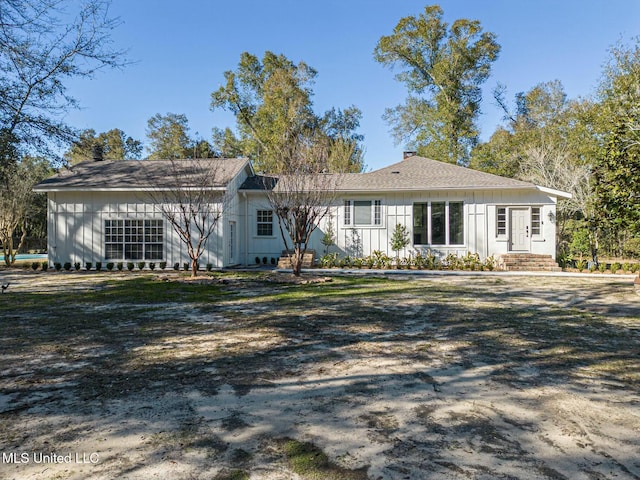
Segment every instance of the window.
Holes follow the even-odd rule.
[[[370,225],[382,225],[382,200],[377,200],[373,201],[369,200],[345,200],[344,205],[344,225],[351,225],[353,220],[353,225],[369,226]]]
[[[382,221],[382,207],[381,200],[376,200],[374,203],[374,224],[377,225],[381,225]]]
[[[417,203],[413,204],[413,241],[414,245],[464,245],[464,206],[463,202],[432,202],[430,203]]]
[[[414,245],[424,245],[428,244],[427,227],[428,222],[427,221],[428,209],[426,203],[418,203],[413,205],[413,235],[414,239],[413,241]]]
[[[464,244],[464,229],[463,206],[463,202],[449,202],[449,216],[448,220],[449,226],[449,244],[454,245],[460,245]]]
[[[273,236],[273,210],[257,210],[257,236]]]
[[[345,200],[344,203],[344,225],[351,225],[351,201],[349,200]]]
[[[506,207],[498,207],[496,211],[497,220],[496,221],[496,236],[507,236],[507,211]]]
[[[531,228],[532,236],[537,236],[541,235],[541,227],[542,223],[541,220],[541,207],[532,207],[531,212]]]
[[[161,260],[163,257],[163,220],[105,220],[105,258],[117,260]]]
[[[446,245],[446,227],[445,206],[445,202],[433,202],[431,205],[431,245]]]
[[[110,259],[122,259],[124,250],[123,245],[124,233],[123,220],[105,220],[105,258]]]
[[[371,201],[359,201],[355,200],[354,203],[354,217],[356,225],[371,225],[372,221],[371,208],[372,208]]]

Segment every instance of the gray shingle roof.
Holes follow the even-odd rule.
[[[348,192],[385,191],[413,191],[463,189],[530,189],[537,188],[534,184],[478,171],[417,156],[412,156],[402,161],[384,168],[370,172],[364,173],[336,174],[335,184],[338,191]],[[268,178],[273,186],[277,183],[277,177],[260,177],[256,176],[247,179],[241,188],[245,190],[263,190],[265,186],[264,178]]]
[[[381,169],[362,174],[350,174],[343,176],[338,189],[346,191],[387,190],[436,190],[459,189],[507,189],[511,188],[522,189],[536,188],[533,184],[514,179],[499,176],[478,171],[472,169],[417,156],[413,156]]]
[[[168,189],[175,188],[178,179],[181,186],[201,186],[203,173],[210,174],[214,177],[212,181],[207,181],[207,187],[225,187],[247,164],[248,160],[244,158],[232,159],[172,160],[161,160],[93,161],[83,162],[72,166],[47,179],[35,186],[34,190],[42,192],[60,190],[138,190],[147,188],[160,189]]]

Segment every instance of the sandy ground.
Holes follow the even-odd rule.
[[[306,479],[288,462],[280,447],[283,438],[316,444],[346,475],[356,470],[373,479],[640,479],[640,299],[628,278],[500,277],[431,277],[321,284],[303,287],[270,281],[218,280],[210,297],[206,285],[187,285],[172,278],[154,282],[162,288],[152,302],[134,291],[142,284],[128,285],[130,275],[0,273],[0,280],[13,283],[0,300],[0,368],[0,479],[232,479]],[[125,304],[109,293],[123,285],[128,292]]]

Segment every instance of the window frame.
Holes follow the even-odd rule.
[[[163,219],[148,218],[144,219],[132,218],[110,218],[104,220],[104,249],[103,253],[106,261],[160,261],[164,260],[165,250],[165,227]]]
[[[381,199],[346,199],[343,204],[343,226],[353,228],[382,228],[384,224],[383,203]],[[358,216],[362,217],[362,211],[358,209],[367,208],[369,221],[368,223],[362,223],[358,222]]]
[[[465,218],[465,203],[463,200],[447,201],[429,201],[420,202],[413,202],[412,207],[412,232],[413,246],[420,247],[428,246],[441,247],[462,247],[466,245],[465,236],[466,231]],[[442,215],[441,225],[443,229],[443,243],[434,243],[434,213],[434,204],[439,209],[442,204],[443,210],[437,214]],[[457,226],[460,228],[453,228],[452,222],[457,217],[453,217],[451,213],[451,205],[460,205],[459,217]],[[462,239],[462,243],[452,243],[452,233],[458,232],[458,236]],[[416,243],[417,235],[423,236],[423,233],[426,237],[426,243]],[[418,206],[422,211],[420,217],[420,224],[417,224],[416,207]]]
[[[274,213],[272,209],[256,209],[256,236],[262,238],[272,238],[274,235],[273,223],[273,219]],[[268,232],[261,232],[261,227],[265,229],[268,225]],[[266,214],[268,214],[269,220],[262,218],[260,218]]]

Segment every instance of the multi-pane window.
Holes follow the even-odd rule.
[[[382,200],[377,200],[373,201],[369,200],[345,200],[344,205],[344,225],[368,226],[373,225],[382,225]]]
[[[381,200],[375,200],[374,203],[374,225],[381,225],[382,221],[382,204]]]
[[[413,203],[413,241],[414,245],[464,245],[464,227],[463,202],[434,202],[428,203]]]
[[[122,259],[124,251],[124,220],[105,220],[105,258],[110,259]]]
[[[531,212],[531,228],[532,236],[536,236],[541,234],[541,207],[532,207]]]
[[[349,200],[345,200],[344,203],[344,225],[351,225],[351,201]]]
[[[163,260],[164,229],[162,220],[105,220],[105,258],[115,260]]]
[[[507,236],[507,211],[506,207],[498,207],[496,211],[497,216],[496,231],[497,236]]]
[[[257,236],[273,236],[273,210],[257,210]]]

